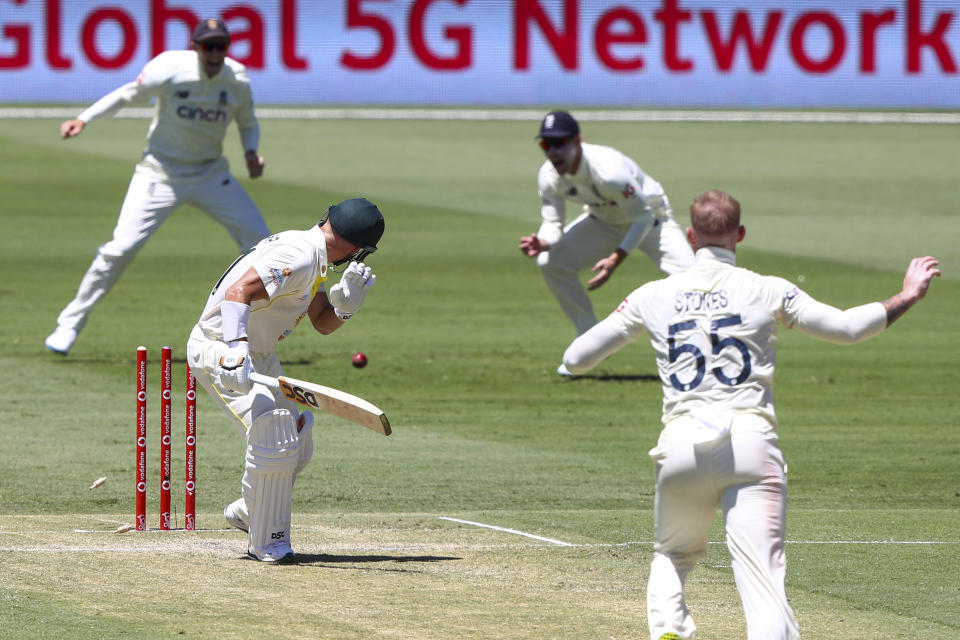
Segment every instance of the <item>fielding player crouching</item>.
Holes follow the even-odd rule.
[[[277,343],[290,334],[305,315],[324,336],[336,330],[358,310],[376,278],[362,260],[376,249],[384,230],[384,218],[375,204],[357,197],[331,206],[317,225],[306,231],[287,231],[267,237],[235,261],[214,286],[201,317],[191,333],[187,347],[188,361],[199,382],[235,422],[246,439],[246,464],[241,486],[242,497],[225,508],[224,515],[231,525],[248,532],[248,555],[265,562],[281,562],[293,560],[290,534],[292,485],[312,456],[312,413],[299,414],[295,404],[280,393],[249,380],[252,371],[276,377],[284,373],[275,351]],[[326,291],[329,264],[339,265],[349,262],[338,283]]]

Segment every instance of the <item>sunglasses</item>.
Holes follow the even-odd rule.
[[[544,150],[560,148],[566,146],[570,142],[571,138],[565,137],[563,138],[540,138],[539,143],[540,147]]]
[[[229,48],[229,44],[225,42],[218,42],[205,42],[199,43],[200,48],[204,51],[225,51]]]

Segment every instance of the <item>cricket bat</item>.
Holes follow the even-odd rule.
[[[343,391],[317,384],[284,376],[274,378],[253,371],[250,375],[250,380],[274,389],[279,389],[284,396],[296,402],[369,428],[388,437],[391,433],[391,427],[388,419],[383,411],[368,401]]]

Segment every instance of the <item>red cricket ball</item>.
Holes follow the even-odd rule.
[[[367,363],[367,359],[366,355],[361,352],[356,352],[352,358],[352,362],[353,366],[357,368],[361,368],[365,367]]]

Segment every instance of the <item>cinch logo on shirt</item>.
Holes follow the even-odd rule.
[[[200,120],[206,122],[226,122],[227,118],[227,113],[221,109],[203,109],[199,107],[191,107],[187,105],[182,105],[176,109],[177,117],[190,120]]]

